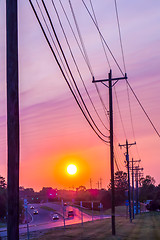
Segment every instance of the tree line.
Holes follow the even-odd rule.
[[[23,204],[25,198],[30,203],[40,203],[48,201],[61,201],[62,199],[67,202],[71,202],[75,203],[80,204],[80,201],[83,201],[83,206],[86,207],[91,208],[91,202],[94,202],[94,210],[99,210],[99,204],[100,202],[105,210],[111,207],[111,181],[106,189],[88,189],[84,186],[80,186],[74,190],[64,190],[66,189],[58,190],[57,188],[47,187],[43,187],[39,192],[35,192],[33,188],[28,188],[20,187],[19,189],[20,195],[19,193],[20,199],[20,219],[22,220],[24,215],[24,211]],[[139,192],[139,201],[144,203],[148,202],[148,206],[147,206],[149,210],[155,210],[160,209],[160,184],[156,187],[154,178],[149,175],[148,174],[145,178],[141,178],[139,181],[138,194]],[[128,184],[127,177],[127,173],[122,171],[117,171],[114,176],[115,190],[115,202],[116,206],[124,204],[127,199]],[[0,176],[0,220],[6,218],[7,214],[7,186],[4,177]]]

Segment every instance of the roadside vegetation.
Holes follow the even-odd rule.
[[[39,208],[49,211],[56,211],[56,210],[50,207],[46,206],[42,206]]]
[[[81,210],[81,208],[83,212],[87,214],[92,216],[93,213],[93,216],[102,215],[111,215],[111,209],[104,210],[100,211],[94,211],[96,210],[91,211],[93,210],[83,208],[83,209],[79,206],[76,205],[76,206],[73,204],[69,204],[74,207],[75,206],[77,208]],[[126,216],[126,206],[122,205],[123,206],[116,206],[115,209],[115,214],[118,216]]]
[[[62,201],[67,204],[71,203],[75,206],[81,209],[80,205],[82,204],[83,208],[83,212],[90,215],[107,215],[111,214],[110,207],[111,209],[111,184],[109,184],[107,189],[88,189],[84,186],[79,186],[78,188],[71,190],[61,189],[63,190],[54,189],[51,187],[43,187],[39,192],[35,192],[33,188],[24,188],[22,185],[19,189],[20,196],[19,209],[20,219],[20,223],[24,223],[24,199],[27,199],[28,203],[33,204],[49,202],[57,203],[61,205]],[[117,171],[114,176],[115,184],[115,198],[116,212],[115,210],[117,225],[117,230],[120,224],[121,225],[125,224],[128,229],[124,229],[124,233],[129,231],[130,226],[127,220],[126,223],[126,212],[125,202],[127,198],[126,192],[128,188],[127,175],[124,171]],[[144,207],[146,202],[148,211],[153,211],[145,216],[152,216],[152,212],[160,211],[160,184],[155,187],[155,181],[153,177],[148,175],[144,178],[141,178],[139,181],[138,194],[139,192],[139,202],[144,203],[143,205]],[[0,176],[0,228],[6,224],[7,208],[7,186],[4,177]],[[95,231],[99,231],[95,228],[100,228],[103,232],[103,227],[97,222],[95,223],[85,223],[85,226],[94,226]],[[155,225],[150,224],[149,226],[153,226],[153,228],[157,228],[156,218],[159,218],[159,215],[153,215],[154,216],[149,218],[154,222]],[[48,211],[54,211],[54,207],[43,206],[42,208]],[[138,216],[131,226],[131,230],[135,229],[134,228],[134,224],[141,218]],[[105,224],[111,228],[109,220],[105,220],[104,223]],[[81,224],[79,228],[74,232],[79,232],[81,228]],[[144,219],[140,221],[144,220],[144,224],[149,222],[147,221]],[[65,233],[71,229],[68,227]],[[148,239],[157,239],[155,238],[145,238]],[[72,229],[77,228],[74,225]],[[104,229],[108,229],[105,225]],[[92,239],[88,238],[86,235],[86,239]],[[78,239],[77,237],[71,239]],[[102,224],[103,226],[103,218],[102,220]],[[90,232],[87,233],[90,235]]]

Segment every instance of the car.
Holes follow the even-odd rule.
[[[34,206],[30,206],[30,209],[34,209]]]
[[[33,214],[38,214],[38,210],[34,210]]]
[[[74,217],[74,212],[72,211],[68,211],[68,217]]]
[[[58,220],[59,218],[58,214],[54,214],[52,218],[52,220]]]

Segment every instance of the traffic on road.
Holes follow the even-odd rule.
[[[27,215],[25,221],[25,223],[19,226],[19,230],[20,234],[23,233],[27,232],[27,220],[28,222],[28,230],[31,231],[35,231],[52,228],[57,227],[63,227],[66,225],[81,223],[93,220],[91,216],[81,212],[78,208],[71,206],[66,203],[63,204],[63,208],[61,204],[60,204],[49,202],[48,203],[30,204],[28,204],[27,209]],[[1,228],[0,231],[0,236],[3,237],[7,236],[7,229],[5,228]],[[100,217],[98,216],[94,216],[94,220],[98,219]],[[109,218],[111,217],[109,216],[105,216]]]

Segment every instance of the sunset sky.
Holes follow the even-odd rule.
[[[110,178],[110,157],[109,146],[97,137],[82,114],[65,81],[49,48],[28,0],[18,0],[19,52],[20,128],[20,186],[31,187],[39,191],[42,187],[75,188],[81,185],[90,186],[90,177],[92,181],[92,187],[97,187],[98,180],[102,177],[102,187],[107,188]],[[128,80],[144,108],[154,124],[158,132],[160,131],[160,1],[140,0],[131,1],[122,0],[117,2],[125,61],[127,70]],[[120,149],[118,144],[124,144],[127,138],[129,143],[136,141],[137,144],[129,149],[130,158],[136,160],[141,159],[140,167],[144,167],[144,176],[149,174],[156,179],[156,185],[160,184],[160,139],[149,122],[143,111],[124,80],[117,83],[113,89],[114,139],[115,156],[120,170],[126,171],[124,160],[125,148]],[[71,1],[93,72],[95,79],[103,79],[108,78],[109,69],[101,43],[99,34],[81,0]],[[6,82],[6,46],[5,1],[1,0],[0,5],[0,162],[0,175],[7,177],[7,159]],[[93,5],[101,32],[124,73],[114,1],[108,0],[92,0]],[[95,85],[92,81],[92,76],[80,51],[62,10],[59,0],[54,1],[60,15],[62,23],[90,96],[104,124],[109,129],[109,123],[96,90]],[[77,72],[53,7],[50,0],[46,0],[46,4],[50,12],[54,26],[78,86],[86,104],[96,123],[104,134],[110,135],[96,115]],[[80,43],[68,0],[62,0],[63,5],[77,37]],[[97,83],[102,98],[108,110],[108,88],[101,84]],[[107,52],[114,77],[123,77],[108,51]],[[68,164],[76,164],[77,172],[74,176],[67,173]],[[86,4],[91,11],[90,0],[85,0]],[[33,0],[34,5],[40,14],[35,0]]]

